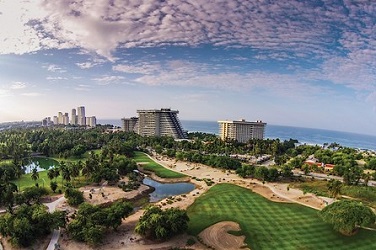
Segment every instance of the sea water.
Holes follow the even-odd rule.
[[[295,127],[275,125],[267,124],[265,130],[265,138],[274,139],[278,138],[281,140],[295,139],[302,143],[317,145],[322,145],[325,143],[337,143],[343,146],[354,148],[376,150],[376,136],[367,135],[352,133],[319,129]],[[183,128],[189,132],[201,132],[219,135],[219,126],[217,121],[195,121],[181,120]],[[105,124],[111,124],[117,126],[121,126],[121,119],[116,120],[99,120],[98,123]]]

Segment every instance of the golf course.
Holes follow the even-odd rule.
[[[188,232],[193,235],[197,235],[206,228],[216,223],[223,221],[232,221],[238,223],[241,229],[241,232],[229,232],[238,235],[244,235],[247,246],[253,250],[258,249],[372,249],[376,249],[376,231],[361,229],[357,235],[350,237],[344,236],[334,231],[331,226],[323,222],[319,216],[318,211],[313,209],[296,204],[282,203],[272,202],[257,194],[245,188],[230,184],[217,184],[197,199],[188,209],[188,213],[190,220]]]

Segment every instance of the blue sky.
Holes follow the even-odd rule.
[[[58,111],[67,112],[78,106],[85,105],[87,115],[95,115],[100,119],[128,117],[136,115],[136,109],[156,109],[168,107],[179,110],[181,120],[233,120],[243,118],[250,120],[262,120],[270,124],[319,128],[363,133],[376,135],[376,0],[302,0],[228,0],[224,1],[180,0],[151,1],[133,0],[124,1],[116,0],[0,0],[0,122],[19,120],[40,120],[45,117],[56,115]]]

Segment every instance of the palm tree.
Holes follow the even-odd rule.
[[[332,179],[328,182],[327,186],[328,188],[328,190],[330,193],[332,197],[336,198],[340,193],[342,186],[342,182],[338,180]]]
[[[39,174],[36,167],[35,166],[32,170],[31,177],[33,181],[34,179],[35,183],[36,181],[39,177]]]
[[[55,178],[55,169],[54,168],[50,168],[47,173],[47,177],[51,180]]]
[[[79,176],[80,171],[79,166],[78,164],[74,163],[73,163],[69,165],[69,169],[70,175],[73,179],[73,183],[74,181],[74,179]]]

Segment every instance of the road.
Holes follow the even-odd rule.
[[[55,229],[53,232],[50,242],[47,248],[47,250],[55,250],[55,243],[56,245],[59,239],[60,233],[60,229]],[[65,199],[63,195],[62,197],[61,197],[55,201],[50,203],[44,203],[48,208],[50,213],[55,211],[56,206],[61,202],[63,202]]]
[[[313,177],[316,179],[322,180],[333,179],[339,180],[342,182],[343,182],[343,178],[338,176],[330,175],[319,173],[310,173],[306,175],[305,175],[303,171],[299,170],[293,170],[294,175],[296,176],[300,176],[308,178],[312,178]],[[376,181],[369,181],[368,184],[368,186],[376,186]],[[360,183],[363,183],[363,181],[361,178]]]

